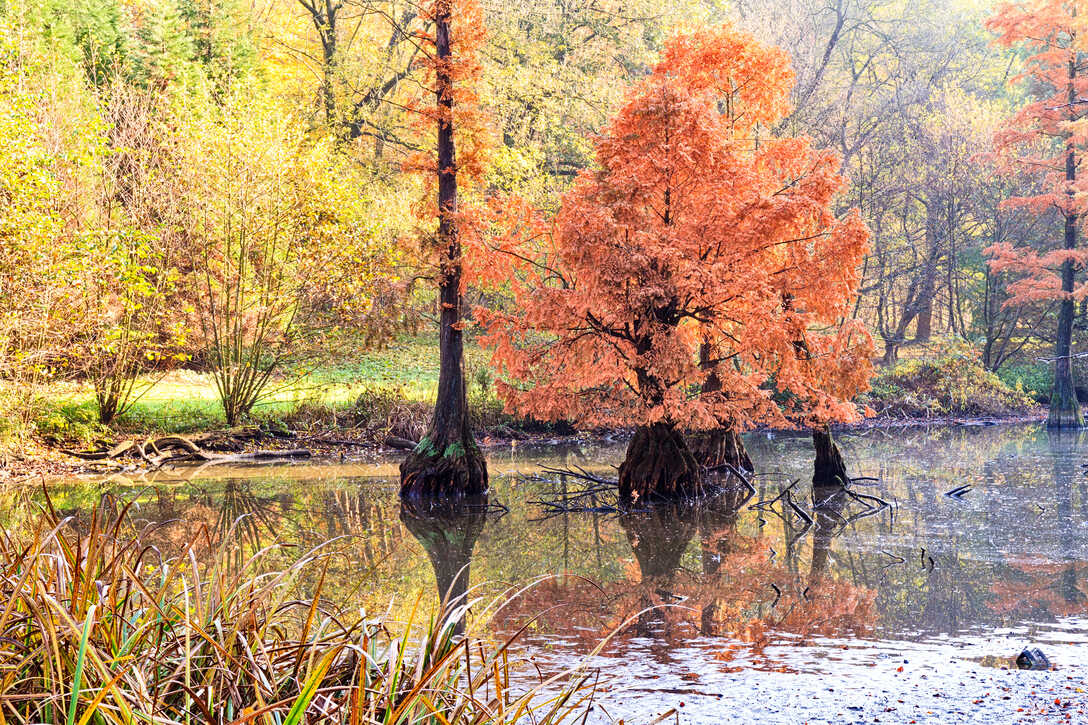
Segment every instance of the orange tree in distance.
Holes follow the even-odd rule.
[[[1028,52],[1024,71],[1013,80],[1024,84],[1033,99],[1010,118],[995,139],[998,151],[1010,167],[1038,178],[1038,195],[1009,199],[1006,204],[1026,207],[1041,213],[1055,209],[1064,217],[1064,239],[1058,248],[1044,251],[1002,243],[989,247],[993,271],[1008,270],[1021,276],[1009,286],[1010,306],[1033,301],[1058,301],[1054,379],[1048,422],[1049,427],[1083,427],[1083,418],[1075,392],[1072,359],[1072,336],[1076,300],[1086,298],[1088,287],[1076,282],[1076,273],[1088,259],[1084,250],[1078,248],[1078,230],[1087,207],[1085,177],[1077,174],[1088,142],[1088,126],[1084,125],[1088,108],[1088,57],[1085,53],[1084,23],[1088,18],[1088,1],[1030,0],[1002,4],[987,25],[1004,45],[1021,47]]]
[[[835,154],[813,150],[804,139],[757,135],[786,114],[792,76],[785,53],[728,26],[675,37],[650,75],[631,90],[626,103],[596,145],[597,169],[583,171],[565,197],[551,231],[526,222],[494,245],[511,267],[514,299],[507,312],[478,310],[496,366],[507,381],[498,388],[510,408],[543,420],[567,418],[584,425],[638,426],[618,475],[623,498],[698,496],[704,489],[703,467],[693,454],[684,432],[854,420],[861,414],[849,400],[871,376],[871,339],[860,324],[847,320],[869,234],[855,210],[840,220],[832,212],[833,199],[844,186]]]
[[[474,89],[482,71],[476,55],[485,36],[482,15],[476,0],[433,0],[422,7],[418,21],[424,29],[414,34],[424,58],[422,86],[432,94],[409,105],[425,134],[433,133],[433,153],[423,152],[411,156],[406,167],[423,174],[428,196],[419,217],[436,225],[421,233],[430,243],[424,244],[424,251],[436,257],[439,294],[439,322],[440,370],[435,411],[428,431],[401,466],[401,496],[420,498],[474,496],[487,492],[486,462],[474,439],[467,402],[463,355],[463,234],[473,235],[473,210],[459,199],[459,186],[480,186],[483,175],[483,159],[488,133]]]

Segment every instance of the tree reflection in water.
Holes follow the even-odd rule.
[[[817,494],[813,527],[796,540],[793,563],[773,552],[774,540],[770,535],[747,535],[738,531],[739,507],[746,502],[742,492],[728,491],[722,495],[696,504],[666,504],[620,515],[617,520],[629,542],[637,570],[629,568],[624,579],[599,584],[573,578],[548,582],[529,591],[523,600],[510,606],[504,629],[514,628],[534,617],[539,631],[578,641],[580,646],[589,648],[615,630],[614,647],[641,646],[659,663],[669,664],[673,649],[696,643],[724,663],[747,653],[759,667],[782,669],[766,652],[769,646],[783,643],[802,644],[813,637],[868,633],[875,621],[874,592],[830,573],[830,552],[833,540],[843,530],[845,495],[824,490]],[[796,574],[802,547],[812,553],[805,575]],[[695,540],[700,553],[689,552]]]
[[[851,634],[876,634],[880,641],[943,642],[1007,627],[1053,630],[1059,642],[1072,643],[1088,610],[1088,551],[1085,541],[1088,477],[1084,476],[1085,434],[1051,434],[1036,426],[871,432],[842,438],[856,472],[880,478],[872,489],[857,488],[895,502],[894,510],[844,525],[865,507],[832,492],[828,507],[813,506],[807,481],[812,459],[808,441],[779,435],[749,439],[754,458],[765,472],[751,501],[741,489],[688,509],[664,508],[632,514],[573,513],[542,520],[541,487],[513,475],[499,475],[492,481],[492,497],[510,506],[509,513],[485,526],[479,511],[462,518],[450,512],[402,512],[394,484],[367,468],[325,467],[224,471],[220,477],[111,487],[81,483],[49,488],[53,506],[83,526],[95,508],[134,502],[138,525],[148,525],[147,539],[166,560],[191,544],[198,559],[211,560],[224,544],[251,554],[262,549],[261,566],[285,566],[319,545],[335,550],[324,585],[328,595],[407,618],[420,593],[460,594],[475,585],[521,584],[548,576],[505,610],[506,620],[495,624],[508,633],[530,623],[529,640],[555,650],[590,652],[614,628],[625,625],[608,650],[626,660],[665,658],[674,647],[695,647],[734,666],[776,667],[800,661],[775,644],[801,643],[827,635],[846,645]],[[756,502],[771,500],[796,477],[791,501],[812,515],[812,527],[779,505],[752,508]],[[511,470],[558,461],[534,456],[504,463]],[[591,449],[586,457],[606,472],[608,458]],[[943,493],[966,484],[972,490],[959,500]],[[472,579],[461,569],[471,560]]]
[[[466,603],[470,579],[470,566],[474,548],[487,519],[488,502],[486,496],[421,505],[404,498],[401,503],[400,519],[426,552],[434,572],[438,595],[443,611],[454,617],[458,608]],[[460,616],[454,624],[457,635],[464,633],[464,618]]]
[[[1010,574],[994,582],[993,589],[995,597],[991,605],[1000,614],[1030,615],[1036,622],[1088,613],[1088,584],[1085,579],[1088,565],[1077,557],[1076,513],[1074,509],[1074,481],[1082,481],[1087,472],[1081,472],[1075,455],[1084,442],[1085,432],[1078,430],[1047,430],[1047,441],[1052,460],[1053,489],[1051,501],[1045,502],[1056,509],[1061,556],[1050,558],[1038,556],[1008,558]],[[1087,504],[1083,485],[1080,492],[1082,509]]]
[[[621,515],[619,520],[638,563],[641,580],[621,599],[622,605],[618,615],[626,619],[634,618],[634,635],[653,638],[651,649],[658,661],[668,661],[668,644],[690,633],[685,626],[688,621],[686,596],[678,592],[684,584],[678,580],[682,559],[696,531],[695,507],[688,503],[663,503],[654,505],[647,510]]]

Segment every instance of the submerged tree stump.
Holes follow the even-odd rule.
[[[642,426],[637,430],[628,447],[626,457],[619,469],[619,492],[621,502],[691,498],[702,495],[704,490],[702,469],[694,457],[683,436],[673,425],[661,421],[648,426]]]
[[[820,487],[837,486],[844,487],[848,484],[850,479],[846,471],[845,465],[841,452],[832,437],[830,430],[827,426],[821,426],[813,429],[812,437],[815,449],[814,475],[812,481],[814,487]]]

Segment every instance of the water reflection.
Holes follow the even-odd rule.
[[[1083,524],[1083,507],[1079,515],[1074,505],[1074,486],[1078,488],[1082,508],[1085,502],[1085,482],[1088,472],[1076,453],[1085,443],[1084,431],[1048,431],[1047,438],[1053,482],[1053,498],[1039,494],[1035,506],[1039,511],[1035,521],[1024,521],[1024,529],[1034,526],[1050,506],[1056,515],[1060,557],[1012,556],[1008,558],[1008,576],[993,585],[994,600],[992,606],[996,612],[1008,616],[1028,612],[1033,620],[1044,621],[1088,612],[1088,586],[1084,583],[1088,565],[1078,557],[1078,545],[1083,544],[1083,537],[1077,537],[1078,523]]]
[[[671,629],[678,624],[673,605],[683,602],[683,608],[687,610],[686,596],[678,593],[684,584],[677,579],[682,559],[696,531],[695,507],[688,504],[661,504],[644,511],[621,515],[618,519],[638,563],[639,581],[632,589],[634,595],[627,604],[634,612],[621,611],[620,616],[635,617],[634,632],[641,636],[657,636],[668,641],[675,634]]]
[[[248,556],[277,542],[290,545],[267,556],[274,565],[331,540],[340,553],[327,575],[330,596],[352,597],[371,610],[457,596],[484,582],[517,583],[551,575],[506,609],[495,626],[505,632],[529,625],[529,642],[555,652],[585,653],[616,628],[621,630],[605,654],[621,662],[675,662],[679,650],[694,648],[721,670],[821,668],[821,662],[804,647],[828,641],[859,648],[890,641],[936,647],[988,638],[994,654],[1008,655],[1020,642],[1006,642],[1009,631],[1026,640],[1046,636],[1051,648],[1088,639],[1088,522],[1084,434],[1058,434],[1029,427],[876,432],[839,438],[852,472],[881,479],[879,485],[857,490],[887,499],[891,507],[862,519],[866,505],[835,490],[811,490],[811,442],[801,436],[753,436],[747,443],[762,476],[753,497],[738,487],[699,507],[669,506],[624,515],[566,514],[541,521],[540,487],[511,473],[573,462],[603,472],[622,457],[623,446],[582,446],[530,455],[507,452],[497,455],[491,498],[510,507],[505,516],[402,508],[396,496],[395,466],[298,467],[229,472],[220,479],[67,485],[50,491],[55,505],[85,522],[105,491],[120,501],[134,501],[140,518],[156,524],[154,544],[165,553],[197,540],[196,555],[208,555],[225,542]],[[960,500],[944,494],[964,484],[972,487]]]
[[[488,516],[487,496],[480,496],[467,501],[427,506],[405,500],[401,502],[400,520],[416,539],[428,556],[435,578],[439,600],[451,611],[466,603],[470,579],[470,567],[474,548]],[[464,631],[464,619],[457,617],[455,627],[457,634]]]

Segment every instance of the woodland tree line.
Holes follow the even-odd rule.
[[[971,345],[989,370],[1042,361],[1056,367],[1052,420],[1079,424],[1074,378],[1080,332],[1088,323],[1079,245],[1085,68],[1079,2],[1036,0],[1007,4],[967,0],[694,0],[664,4],[640,0],[479,0],[7,0],[0,5],[0,365],[11,415],[32,417],[38,390],[58,378],[92,380],[104,423],[121,414],[139,392],[141,373],[190,365],[213,373],[229,424],[244,419],[272,379],[317,349],[371,343],[440,320],[443,362],[435,424],[409,465],[444,479],[471,439],[463,409],[462,331],[473,324],[492,346],[510,405],[535,417],[645,426],[649,457],[629,487],[698,486],[696,467],[723,455],[735,432],[760,423],[816,425],[858,416],[851,401],[870,375],[870,360],[891,365],[906,351],[938,339]],[[644,233],[636,243],[611,239],[619,228]],[[633,297],[622,280],[637,280],[645,295]],[[653,459],[685,462],[655,473]]]

